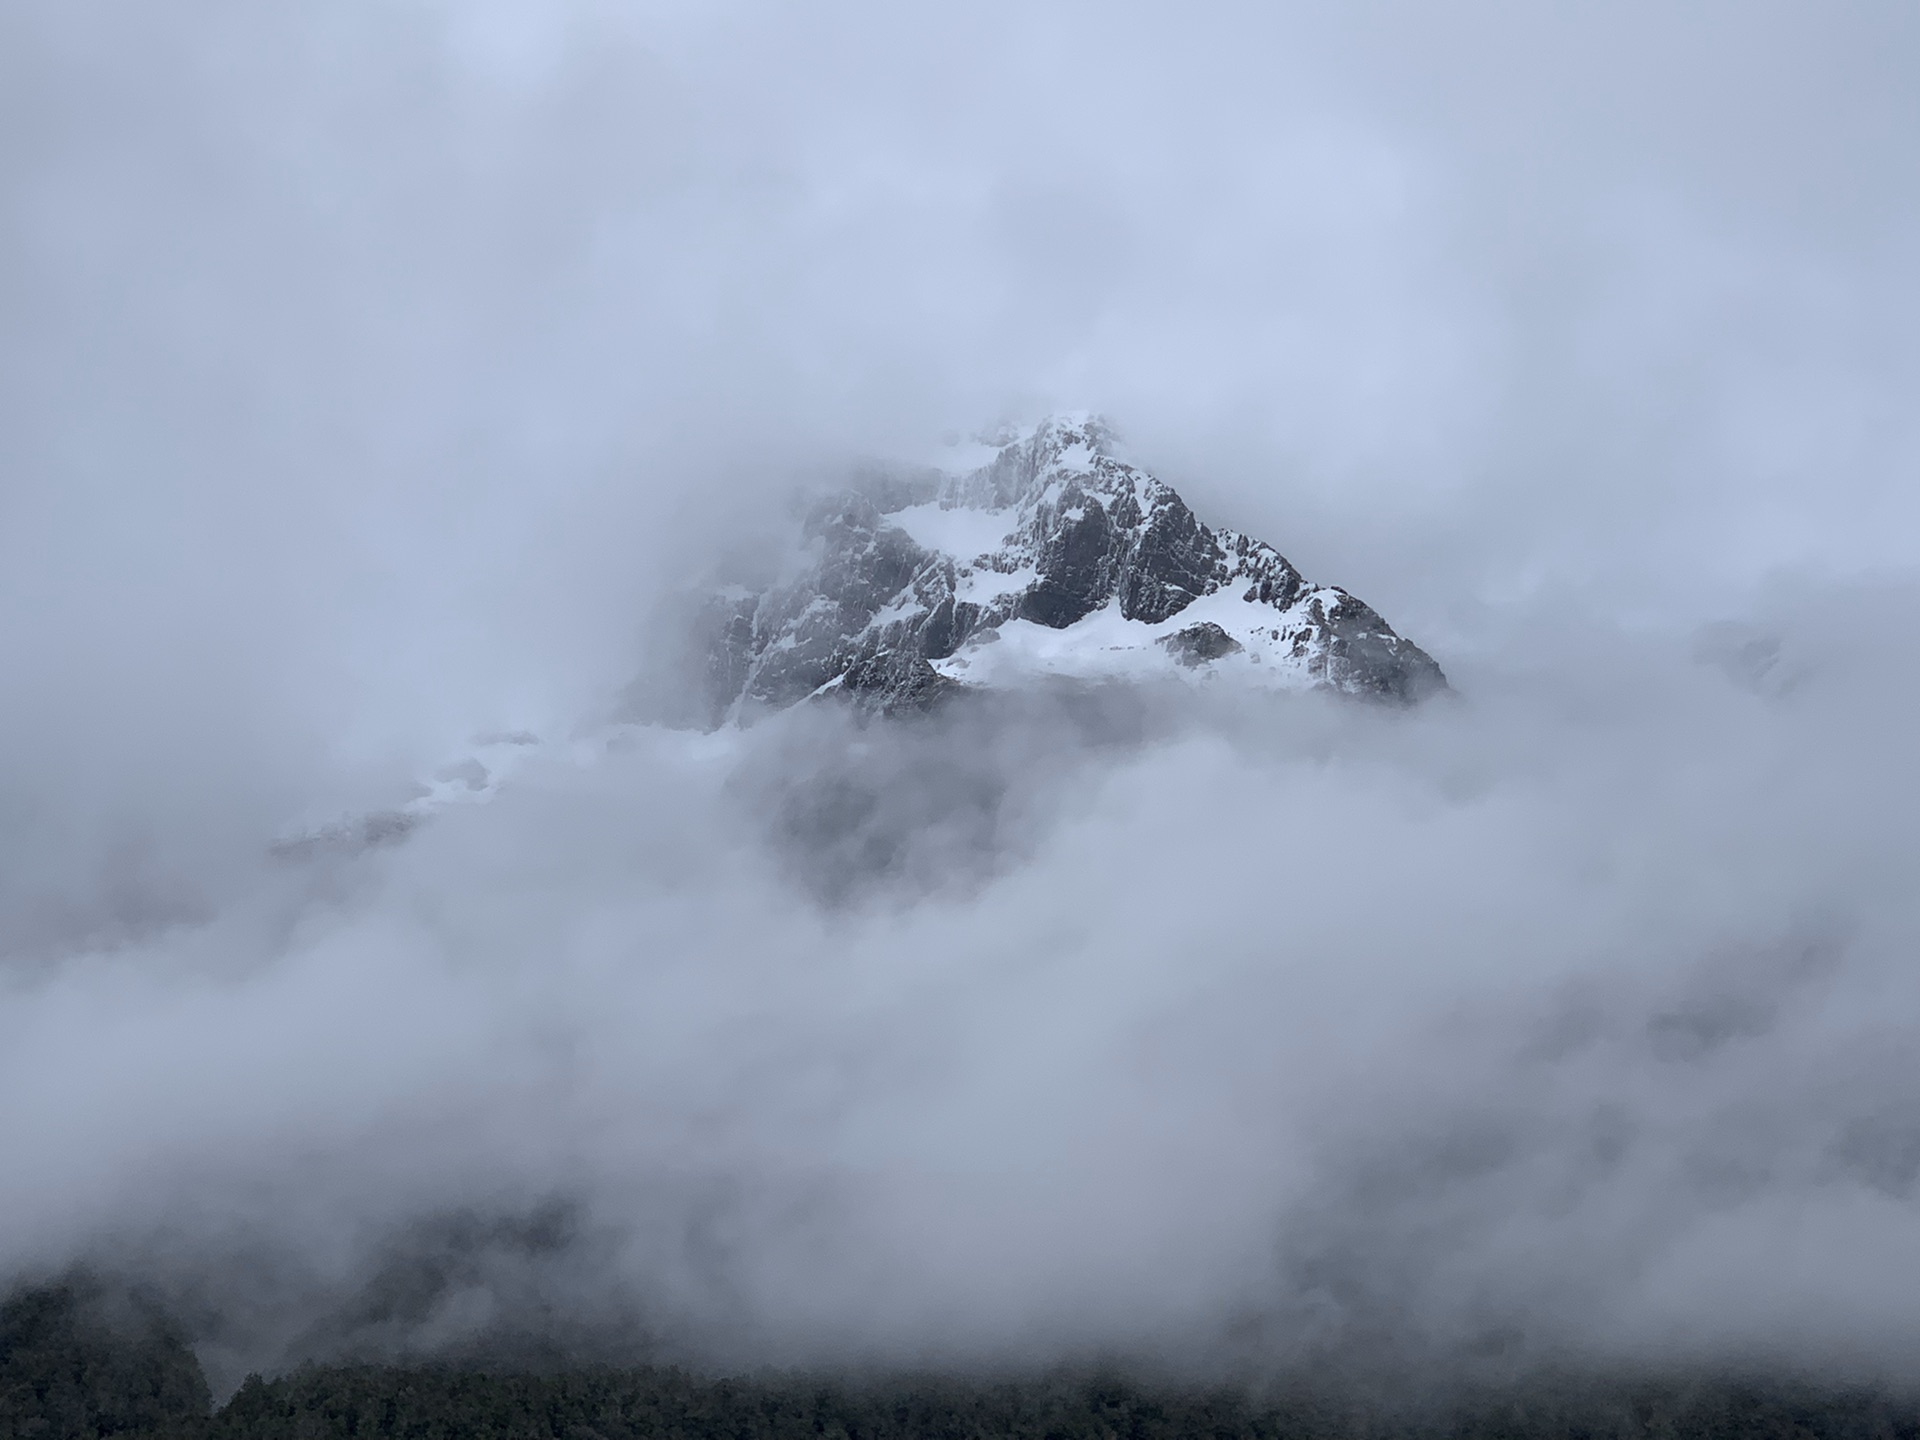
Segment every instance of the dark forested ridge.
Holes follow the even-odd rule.
[[[1112,1373],[1059,1374],[1013,1382],[921,1377],[856,1382],[790,1375],[718,1378],[659,1368],[516,1372],[431,1366],[310,1367],[271,1381],[252,1377],[217,1411],[192,1353],[158,1309],[122,1295],[72,1286],[23,1292],[0,1307],[0,1440],[68,1440],[110,1436],[138,1440],[330,1440],[334,1437],[407,1437],[412,1440],[982,1440],[986,1436],[1038,1440],[1528,1440],[1567,1436],[1567,1440],[1920,1440],[1920,1405],[1899,1396],[1724,1379],[1538,1380],[1523,1386],[1466,1393],[1418,1409],[1290,1391],[1278,1396],[1140,1382]]]
[[[83,1282],[18,1292],[0,1306],[0,1440],[62,1440],[83,1436],[134,1436],[168,1440],[196,1440],[206,1432],[210,1401],[208,1385],[192,1352],[158,1308],[131,1294]]]
[[[1882,1398],[1763,1392],[1752,1387],[1647,1385],[1558,1396],[1546,1390],[1459,1402],[1442,1410],[1398,1414],[1324,1402],[1256,1403],[1235,1393],[1142,1386],[1114,1376],[1057,1377],[1020,1383],[928,1381],[846,1386],[811,1383],[797,1377],[703,1381],[670,1371],[594,1372],[539,1376],[373,1368],[307,1371],[274,1383],[249,1382],[214,1421],[209,1434],[225,1437],[407,1436],[430,1440],[522,1440],[631,1440],[631,1436],[697,1440],[979,1440],[985,1437],[1029,1437],[1033,1440],[1395,1440],[1522,1440],[1551,1437],[1747,1440],[1827,1437],[1866,1440],[1920,1435],[1916,1413]]]

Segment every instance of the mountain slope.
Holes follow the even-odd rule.
[[[737,587],[716,596],[705,614],[709,719],[747,719],[821,693],[844,692],[885,711],[926,707],[964,686],[1015,684],[1044,674],[1095,680],[1168,674],[1228,675],[1274,689],[1318,688],[1408,704],[1447,687],[1439,666],[1365,604],[1339,587],[1312,585],[1273,547],[1244,534],[1203,525],[1173,489],[1118,456],[1111,432],[1098,417],[1068,413],[978,449],[971,465],[881,477],[826,498],[806,517],[804,559],[786,579],[760,591]]]

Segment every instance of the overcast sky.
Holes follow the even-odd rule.
[[[1912,560],[1916,88],[1917,21],[1903,5],[1353,6],[634,6],[489,3],[342,6],[12,6],[6,39],[8,565],[42,642],[71,628],[124,648],[132,636],[114,587],[136,587],[145,624],[190,629],[206,652],[255,647],[235,626],[303,627],[302,669],[349,710],[431,671],[436,694],[460,675],[462,708],[599,679],[630,576],[672,498],[716,508],[766,473],[848,450],[909,451],[943,431],[1056,405],[1102,408],[1197,504],[1263,535],[1432,639],[1475,643],[1476,607],[1557,592],[1618,611],[1736,609],[1774,571],[1848,573]]]
[[[726,1355],[1065,1353],[1077,1345],[1166,1345],[1257,1314],[1282,1349],[1344,1307],[1452,1339],[1518,1317],[1594,1346],[1779,1344],[1891,1365],[1920,1329],[1920,1308],[1887,1281],[1920,1239],[1913,1203],[1910,758],[1920,457],[1920,12],[1901,4],[804,5],[558,3],[48,4],[0,15],[0,824],[8,987],[0,996],[0,1267],[39,1274],[109,1243],[222,1275],[219,1305],[264,1316],[238,1363],[271,1363],[417,1217],[577,1200],[613,1262],[482,1282],[417,1343],[469,1332],[517,1286],[559,1286],[588,1328],[639,1306]],[[261,858],[289,823],[373,804],[475,730],[591,720],[642,663],[650,605],[803,478],[1056,406],[1097,408],[1205,518],[1268,538],[1313,578],[1351,587],[1444,664],[1467,702],[1425,718],[1212,714],[1111,755],[1030,717],[957,738],[958,778],[912,747],[872,765],[931,796],[919,872],[966,879],[828,916],[765,831],[790,776],[849,762],[832,727],[713,744],[657,735],[588,774],[557,763],[499,802],[319,880]],[[994,855],[958,857],[945,786],[981,780],[1027,800]],[[262,1256],[256,1295],[231,1278],[239,1234]],[[1757,637],[1772,667],[1696,664]]]

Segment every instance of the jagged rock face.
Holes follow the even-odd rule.
[[[1191,668],[1245,650],[1243,646],[1218,625],[1211,622],[1202,622],[1162,637],[1158,641],[1178,663]]]
[[[1317,688],[1406,703],[1447,687],[1437,663],[1344,589],[1312,585],[1274,548],[1241,533],[1205,526],[1170,487],[1119,457],[1109,428],[1096,417],[1070,414],[1000,439],[964,465],[875,477],[819,503],[805,520],[806,561],[784,582],[759,592],[736,588],[717,595],[706,611],[708,716],[715,723],[778,709],[815,694],[843,693],[885,711],[926,707],[967,686],[1013,684],[1041,674],[1100,680],[1159,673],[1238,677],[1271,688]]]

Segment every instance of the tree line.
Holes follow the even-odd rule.
[[[1344,1386],[1269,1391],[1181,1386],[1110,1372],[1058,1373],[1015,1380],[928,1376],[862,1380],[789,1374],[715,1377],[662,1366],[525,1371],[434,1365],[317,1366],[271,1379],[253,1376],[217,1408],[193,1353],[163,1313],[137,1298],[63,1286],[20,1291],[0,1306],[0,1440],[375,1440],[970,1440],[1551,1440],[1920,1440],[1920,1405],[1901,1395],[1724,1377],[1552,1378],[1466,1392],[1419,1406],[1381,1403]]]

